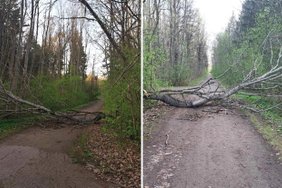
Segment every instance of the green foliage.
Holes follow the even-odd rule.
[[[143,103],[143,110],[146,111],[148,109],[150,109],[157,105],[158,101],[152,100],[144,100]]]
[[[204,72],[200,75],[195,79],[194,79],[189,82],[189,86],[193,86],[198,85],[204,80],[207,78],[208,74],[208,70],[206,69],[207,70],[203,71]]]
[[[82,81],[80,77],[69,77],[67,76],[60,79],[54,79],[43,76],[39,76],[31,81],[31,92],[30,99],[40,101],[41,104],[53,110],[63,110],[67,109],[92,101],[96,99],[98,94],[98,88],[91,88],[91,85],[85,81]]]
[[[141,130],[140,105],[141,101],[140,94],[140,58],[136,58],[136,54],[139,53],[138,49],[132,48],[124,47],[124,51],[126,52],[128,63],[136,62],[132,68],[122,77],[120,77],[121,73],[129,65],[124,63],[124,61],[118,58],[113,58],[111,62],[112,65],[116,65],[111,67],[110,74],[107,79],[102,86],[102,96],[104,100],[104,110],[106,113],[111,115],[111,117],[107,119],[107,126],[115,131],[119,136],[129,137],[133,139],[140,139]]]
[[[144,62],[143,79],[144,89],[149,89],[167,86],[170,85],[168,81],[168,70],[161,67],[161,65],[165,62],[167,57],[165,53],[165,50],[160,47],[156,46],[152,47],[151,44],[152,43],[157,40],[155,39],[157,38],[147,36],[146,38],[145,36],[144,55],[143,53],[144,58]]]
[[[160,46],[154,45],[156,38],[149,36],[145,37],[144,54],[144,64],[143,79],[144,89],[147,90],[157,89],[161,87],[183,85],[187,86],[190,82],[192,80],[204,73],[206,69],[199,71],[199,74],[192,71],[196,67],[191,68],[188,64],[184,63],[180,63],[176,64],[168,63],[168,56],[166,51]],[[186,61],[192,61],[190,58]]]
[[[203,24],[198,13],[194,7],[192,1],[179,0],[176,4],[172,1],[157,2],[148,1],[145,3],[146,9],[144,9],[144,72],[143,77],[144,89],[150,91],[159,89],[159,87],[176,86],[187,86],[189,82],[199,76],[204,72],[208,65],[207,50],[207,42]],[[173,5],[174,9],[167,9],[163,7],[172,7]]]
[[[281,132],[280,130],[280,134],[277,130],[277,128],[273,122],[269,120],[263,119],[255,114],[254,113],[246,112],[246,113],[250,118],[251,122],[253,123],[256,128],[262,135],[275,149],[281,153],[282,151],[282,141]],[[279,159],[281,159],[282,160],[281,156]],[[280,129],[281,130],[281,126]]]
[[[169,77],[172,84],[170,85],[176,86],[180,86],[182,85],[187,86],[189,82],[192,78],[192,72],[188,66],[186,65],[188,64],[173,64],[175,65],[171,65],[168,70],[169,70]]]
[[[39,117],[23,117],[21,118],[17,117],[19,118],[9,119],[4,119],[0,120],[0,139],[1,139],[12,134],[13,133],[17,132],[24,129],[25,128],[31,126],[32,122],[38,121],[41,118]]]
[[[250,96],[243,94],[238,93],[236,96],[237,98],[245,101],[253,105],[257,108],[262,110],[265,109],[271,109],[267,112],[272,112],[274,114],[279,114],[279,110],[278,110],[274,108],[272,109],[270,108],[274,105],[277,104],[278,100],[277,99],[273,99],[261,96]]]
[[[267,120],[271,121],[272,124],[277,132],[282,135],[282,122],[281,111],[278,109],[277,108],[273,108],[274,105],[278,105],[276,104],[279,103],[279,99],[269,98],[261,96],[250,96],[238,93],[235,97],[238,99],[248,103],[248,104],[257,109],[262,111],[262,117],[266,119]]]
[[[277,108],[273,108],[273,105],[277,105],[277,103],[279,103],[278,99],[270,98],[259,96],[250,96],[238,93],[240,94],[235,94],[235,98],[244,102],[256,109],[261,110],[260,116],[259,117],[255,114],[254,113],[246,112],[247,115],[249,115],[252,122],[263,136],[266,139],[274,146],[277,150],[282,151],[282,121],[281,112],[282,111]]]
[[[244,10],[239,20],[236,24],[237,29],[233,30],[228,27],[225,32],[218,35],[217,38],[216,44],[213,50],[213,68],[212,73],[215,77],[219,75],[229,68],[231,69],[226,76],[222,78],[222,82],[229,86],[235,85],[241,82],[248,73],[252,69],[256,66],[256,71],[253,76],[257,76],[261,75],[271,68],[278,56],[279,50],[281,44],[278,42],[276,37],[282,32],[282,17],[281,12],[274,13],[275,9],[270,5],[261,3],[259,6],[260,7],[250,11],[251,17],[255,19],[251,24],[244,24],[248,22],[246,15],[248,15],[248,9]],[[240,38],[236,37],[239,32]],[[229,27],[234,27],[234,25],[229,25]],[[242,27],[246,27],[246,29],[242,29]],[[248,0],[247,4],[251,2]],[[253,12],[255,10],[258,12]]]
[[[252,0],[246,0],[244,4],[242,12],[238,21],[236,22],[232,21],[233,25],[231,23],[223,34],[218,34],[216,44],[213,50],[213,66],[212,73],[214,76],[218,76],[225,72],[228,68],[232,68],[221,78],[221,82],[229,88],[242,82],[250,70],[256,70],[252,72],[251,79],[262,75],[269,71],[277,62],[281,45],[280,37],[281,39],[282,27],[282,14],[281,9],[277,8],[279,3],[281,8],[281,1],[276,0],[270,1],[260,0],[256,2]],[[281,98],[273,99],[262,97],[266,94],[277,94],[281,93],[282,89],[280,84],[282,80],[270,83],[261,83],[257,85],[258,88],[278,86],[274,89],[264,90],[253,90],[247,89],[252,92],[256,92],[258,95],[262,94],[262,96],[249,96],[238,94],[236,98],[244,101],[250,105],[262,111],[262,116],[273,125],[275,130],[280,133],[282,132],[282,127],[281,108],[271,108],[281,102]],[[264,134],[270,134],[269,129],[264,129]]]

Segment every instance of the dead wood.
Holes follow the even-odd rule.
[[[201,85],[185,89],[167,89],[161,90],[157,92],[148,92],[144,91],[144,99],[158,100],[175,107],[189,108],[193,108],[197,107],[202,106],[210,102],[227,99],[230,96],[235,94],[241,90],[252,86],[259,83],[266,81],[273,81],[282,78],[282,66],[277,65],[272,68],[269,71],[262,75],[254,78],[251,78],[249,73],[241,83],[234,87],[226,90],[221,87],[219,82],[211,77],[202,83]],[[186,100],[184,95],[192,95],[197,96],[197,99],[191,100]],[[183,100],[181,100],[174,95],[181,95]]]
[[[242,90],[259,90],[268,91],[274,89],[278,87],[282,77],[282,66],[281,62],[282,56],[282,47],[281,45],[276,63],[271,65],[273,66],[270,69],[260,75],[254,74],[262,63],[258,63],[256,59],[253,63],[253,69],[250,70],[238,85],[228,89],[221,87],[219,82],[214,78],[210,77],[198,86],[184,88],[168,89],[164,89],[157,91],[150,92],[144,91],[144,99],[158,100],[175,107],[189,108],[193,108],[205,105],[211,102],[218,101],[227,100],[230,96],[235,94]],[[230,67],[217,78],[224,76],[232,68]],[[272,95],[266,94],[266,96],[271,97],[275,97]],[[269,86],[263,86],[266,82]],[[279,93],[277,96],[278,97],[282,96]],[[261,93],[257,95],[264,95]],[[259,85],[259,88],[255,87]],[[267,36],[265,40],[269,37]],[[271,51],[273,53],[272,48]],[[188,97],[193,96],[195,97]]]
[[[65,122],[70,122],[74,123],[81,124],[95,123],[105,118],[106,116],[107,115],[102,112],[97,112],[77,111],[73,110],[68,112],[58,112],[52,111],[52,110],[41,105],[36,104],[27,100],[25,100],[15,95],[10,91],[6,90],[2,81],[0,79],[0,99],[5,103],[5,107],[4,108],[0,110],[0,118],[4,118],[13,115],[32,113],[33,114],[39,114],[48,116],[51,119],[55,119],[56,121]],[[16,107],[13,109],[11,109],[11,104]]]
[[[224,111],[227,109],[203,109],[202,112],[215,113],[221,113],[219,112]]]
[[[198,107],[203,105],[207,103],[212,100],[215,100],[220,99],[225,92],[221,91],[218,91],[219,86],[215,87],[211,85],[218,83],[211,77],[205,81],[199,86],[197,86],[185,89],[166,89],[151,93],[152,92],[146,92],[144,95],[145,99],[158,100],[175,107],[190,108]],[[198,96],[198,100],[185,100],[184,94],[187,95],[194,95]],[[182,95],[183,100],[181,100],[176,97],[173,96],[175,95]]]

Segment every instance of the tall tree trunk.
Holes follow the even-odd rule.
[[[31,10],[30,27],[28,39],[26,45],[25,54],[23,70],[23,77],[24,81],[27,81],[28,83],[28,74],[27,76],[28,70],[29,56],[31,47],[32,45],[34,34],[34,25],[35,21],[34,23],[35,17],[35,10],[34,1],[31,1]]]
[[[25,5],[24,0],[22,0],[21,3],[20,11],[21,11],[20,15],[20,19],[19,36],[16,50],[15,51],[15,57],[14,70],[14,74],[12,78],[11,87],[11,91],[14,92],[17,90],[18,83],[20,74],[20,68],[19,70],[20,65],[20,61],[22,57],[22,37],[24,21],[25,9]]]

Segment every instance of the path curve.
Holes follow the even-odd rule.
[[[113,185],[100,181],[90,172],[80,165],[73,163],[71,159],[67,154],[71,148],[74,141],[82,132],[82,129],[76,129],[71,126],[68,126],[56,129],[52,128],[44,128],[34,127],[30,128],[1,141],[0,146],[0,187],[9,188],[89,188],[103,188],[114,187]],[[92,112],[101,110],[103,102],[99,101],[98,102],[92,103],[88,106],[83,108],[83,110]]]

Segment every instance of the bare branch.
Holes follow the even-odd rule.
[[[86,0],[79,0],[79,2],[80,2],[88,9],[91,14],[95,19],[98,23],[106,35],[110,42],[121,56],[123,60],[125,60],[126,62],[127,59],[125,55],[118,44],[116,42],[109,31],[105,24],[96,13],[89,4]]]

